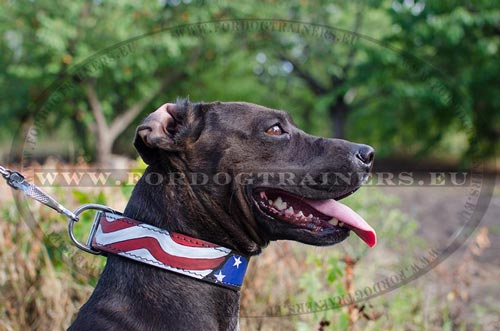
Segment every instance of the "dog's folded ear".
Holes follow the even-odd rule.
[[[175,151],[179,149],[175,142],[174,136],[181,123],[178,117],[178,105],[171,103],[165,103],[147,117],[137,128],[134,141],[134,145],[144,161],[148,164],[152,164],[158,159],[159,153],[158,149],[169,151]]]

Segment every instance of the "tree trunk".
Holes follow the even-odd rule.
[[[173,73],[159,83],[155,90],[134,104],[123,112],[110,123],[107,122],[104,115],[102,105],[98,97],[95,86],[95,82],[90,82],[85,85],[85,89],[90,107],[93,113],[95,121],[94,125],[96,137],[96,162],[101,165],[109,166],[112,158],[112,148],[114,143],[119,136],[136,118],[148,104],[150,102],[161,93],[164,88],[173,82],[183,77],[184,71],[178,71]],[[196,51],[190,63],[194,62],[199,55]]]
[[[82,155],[80,155],[76,152],[69,156],[70,162],[76,160],[78,156],[89,156],[89,150],[91,150],[91,142],[89,141],[89,137],[86,125],[83,122],[81,118],[83,110],[78,109],[71,115],[71,120],[72,126],[75,136],[80,137],[76,140],[78,141],[77,146],[80,144],[78,150],[83,151]],[[95,135],[95,128],[91,128],[90,131]]]
[[[110,166],[110,162],[112,158],[112,148],[114,143],[118,137],[133,121],[141,112],[144,108],[153,98],[157,96],[167,82],[168,81],[163,81],[155,91],[132,106],[123,112],[122,114],[109,124],[107,122],[104,115],[102,105],[97,95],[94,84],[86,84],[86,90],[89,103],[95,119],[96,151],[96,162],[103,166]]]
[[[113,143],[115,138],[110,137],[106,132],[102,132],[98,131],[97,134],[97,142],[96,161],[99,165],[107,167],[110,165]]]
[[[343,95],[339,95],[336,99],[332,105],[331,103],[330,109],[331,125],[332,133],[332,137],[340,139],[345,139],[346,113],[347,115],[348,108],[347,104],[345,104],[344,100]]]

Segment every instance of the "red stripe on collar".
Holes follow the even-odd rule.
[[[153,266],[226,287],[235,290],[240,290],[248,263],[248,258],[232,250],[203,240],[172,232],[116,214],[108,212],[99,212],[96,216],[98,220],[97,226],[92,236],[92,247],[100,251],[118,255]]]

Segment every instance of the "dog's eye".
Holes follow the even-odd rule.
[[[283,134],[284,132],[279,125],[276,124],[266,130],[266,133],[273,136],[278,136]]]

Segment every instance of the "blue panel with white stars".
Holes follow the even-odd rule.
[[[234,286],[240,286],[242,285],[248,263],[247,259],[244,257],[236,255],[231,255],[220,269],[216,269],[211,276],[214,277],[217,282]]]

